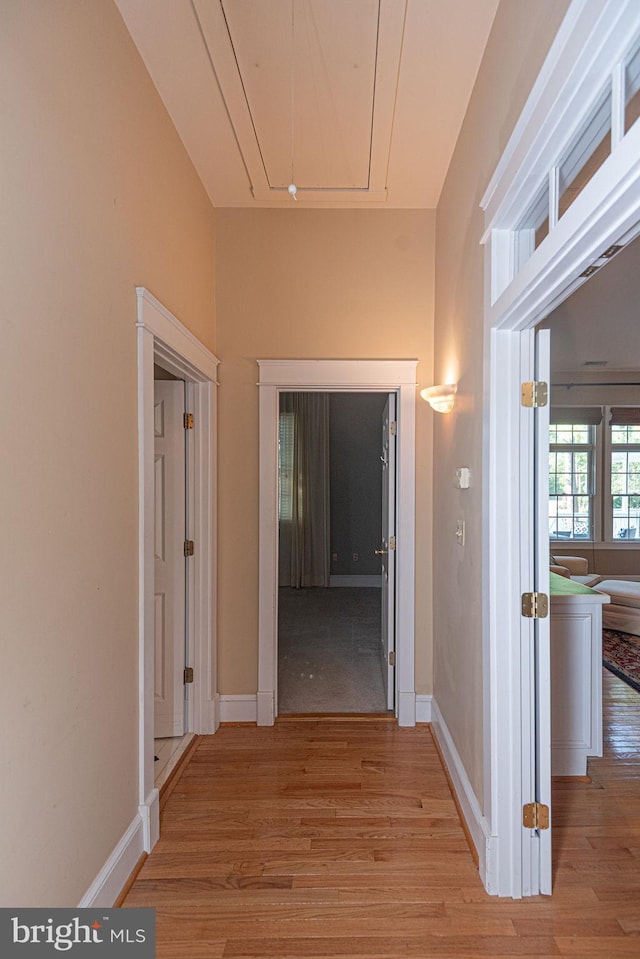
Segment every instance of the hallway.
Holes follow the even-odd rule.
[[[554,896],[502,901],[485,894],[468,847],[428,725],[401,729],[393,721],[353,719],[314,721],[281,720],[273,727],[225,726],[213,737],[203,739],[163,810],[160,842],[145,863],[124,905],[157,907],[158,959],[223,959],[227,957],[295,959],[357,956],[369,959],[523,956],[621,959],[637,955],[640,929],[640,817],[637,800],[640,765],[640,698],[605,671],[605,758],[593,762],[593,783],[556,783],[554,799]]]

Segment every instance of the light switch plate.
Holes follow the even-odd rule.
[[[470,485],[470,469],[466,467],[461,467],[456,469],[456,480],[455,484],[457,488],[464,489],[468,489]]]

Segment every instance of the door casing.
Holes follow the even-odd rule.
[[[138,634],[139,664],[139,810],[143,825],[143,849],[150,852],[159,836],[159,795],[154,783],[154,551],[154,363],[185,381],[187,404],[195,419],[193,443],[193,536],[196,546],[187,602],[190,610],[188,643],[190,660],[194,668],[194,682],[188,710],[188,730],[200,734],[214,733],[219,723],[216,669],[215,561],[216,523],[216,392],[218,359],[144,287],[137,288],[138,472],[139,527],[138,531],[139,607]]]
[[[400,726],[414,726],[416,721],[415,670],[415,416],[417,360],[259,360],[260,424],[259,613],[259,645],[257,711],[258,725],[272,725],[277,715],[277,599],[278,575],[278,437],[279,393],[299,391],[344,392],[395,392],[397,396],[397,432],[398,500],[396,564],[396,715]]]

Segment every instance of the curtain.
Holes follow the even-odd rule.
[[[553,425],[599,425],[603,419],[602,407],[560,407],[552,406],[550,409],[550,423]]]
[[[329,452],[329,395],[325,393],[282,393],[280,401],[279,447],[279,585],[296,587],[328,586],[330,569]]]
[[[623,426],[627,425],[634,426],[640,425],[640,407],[612,407],[611,412],[610,426]]]

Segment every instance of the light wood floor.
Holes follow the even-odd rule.
[[[226,727],[203,741],[165,805],[160,839],[128,895],[124,905],[157,907],[158,959],[236,957],[289,959],[355,957],[362,959],[553,956],[605,959],[640,956],[640,697],[609,673],[604,674],[606,756],[591,763],[592,783],[556,783],[554,799],[554,895],[520,901],[497,900],[484,894],[427,726],[407,730],[385,721],[282,722],[272,728]]]

